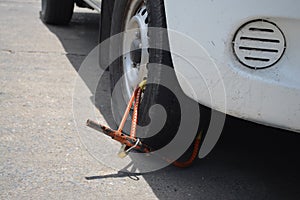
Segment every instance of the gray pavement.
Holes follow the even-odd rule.
[[[300,199],[300,173],[299,169],[300,135],[289,132],[261,126],[234,119],[227,120],[222,136],[215,149],[204,160],[199,160],[190,168],[182,170],[171,166],[156,172],[135,176],[120,173],[96,161],[83,147],[77,134],[72,112],[72,96],[78,68],[87,54],[97,45],[99,16],[95,12],[85,9],[76,9],[71,24],[65,27],[56,27],[43,24],[39,18],[40,0],[0,0],[0,154],[0,199]],[[103,93],[108,92],[109,83],[107,78],[103,88]],[[104,111],[110,105],[101,105]]]

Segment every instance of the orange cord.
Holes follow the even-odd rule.
[[[141,94],[142,90],[141,87],[138,87],[135,92],[135,93],[134,97],[135,95],[134,109],[132,117],[132,121],[130,133],[130,137],[135,138],[136,134],[136,129],[138,121],[138,113],[140,101]]]
[[[192,165],[198,154],[200,146],[200,144],[202,136],[202,132],[200,132],[197,136],[194,143],[194,147],[192,153],[190,157],[187,161],[182,162],[178,161],[174,161],[173,164],[175,166],[181,168],[186,168]]]
[[[136,130],[138,119],[138,111],[140,102],[141,94],[145,86],[146,82],[147,81],[143,81],[135,90],[132,96],[129,101],[123,117],[119,127],[117,131],[113,130],[108,127],[99,124],[90,120],[87,121],[87,125],[111,137],[115,140],[121,142],[119,143],[124,144],[128,147],[133,147],[132,141],[136,142],[137,140],[135,136],[136,136]],[[194,145],[192,153],[188,160],[183,162],[178,161],[174,161],[172,164],[177,167],[184,168],[191,166],[198,154],[200,146],[200,144],[202,136],[202,132],[200,132],[197,136],[194,142]],[[132,118],[132,122],[131,126],[130,135],[128,136],[122,133],[122,130],[125,124],[126,120],[128,116],[133,103],[134,103],[134,109]],[[146,146],[140,143],[136,145],[135,149],[139,149],[143,152],[147,153],[151,152],[149,148]]]
[[[132,118],[132,122],[131,126],[130,135],[131,138],[135,138],[136,134],[136,128],[138,120],[138,110],[140,102],[140,99],[142,91],[142,86],[139,86],[134,92],[134,93],[130,101],[129,102],[128,107],[131,106],[134,101],[134,109]],[[194,142],[194,147],[192,153],[190,157],[187,161],[182,162],[178,161],[174,161],[172,164],[177,167],[184,168],[188,167],[192,165],[194,161],[197,157],[199,151],[201,139],[202,137],[202,132],[200,132],[197,136]],[[128,112],[125,112],[125,114],[123,118],[127,118],[128,114]],[[119,129],[121,128],[122,130],[123,126],[120,126]]]

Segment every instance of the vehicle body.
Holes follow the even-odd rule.
[[[224,82],[226,97],[226,113],[233,116],[257,122],[263,124],[300,132],[300,59],[299,53],[300,41],[299,37],[300,33],[300,2],[291,0],[285,1],[274,1],[270,0],[256,1],[246,1],[230,0],[225,2],[207,1],[183,1],[165,0],[165,4],[168,28],[187,34],[204,47],[209,56],[206,59],[210,57],[215,61],[221,76]],[[232,42],[237,31],[241,26],[249,22],[258,19],[267,20],[277,25],[283,33],[286,41],[286,48],[284,53],[280,60],[269,68],[261,69],[252,69],[240,63],[234,54],[232,46]],[[210,100],[205,96],[201,95],[201,90],[195,90],[199,99],[194,99],[202,104],[212,107]],[[189,72],[183,75],[189,79],[195,89],[199,84],[199,77],[192,77]],[[185,67],[173,59],[175,69],[184,74],[187,70],[179,68]],[[215,82],[219,77],[215,75],[206,78],[208,82]],[[222,103],[216,102],[213,108],[219,110],[223,110]],[[205,66],[197,65],[196,67],[199,71],[203,71],[203,68],[209,68],[214,66]],[[181,15],[181,10],[189,10],[189,15]],[[172,51],[172,43],[176,43],[170,37],[170,45]],[[262,54],[265,52],[257,52]]]
[[[162,0],[167,26],[169,33],[168,41],[170,49],[172,60],[179,84],[185,94],[200,104],[235,117],[279,128],[300,132],[300,58],[298,49],[300,45],[300,2],[295,0],[277,1],[270,0],[252,1],[229,0],[223,2],[206,0],[202,1],[196,0]],[[110,32],[114,25],[113,20],[115,9],[114,5],[117,0],[74,0],[78,6],[93,8],[101,12],[101,42],[110,37],[114,33]],[[179,33],[192,40],[196,44],[180,49],[180,44],[174,35],[174,31]],[[140,4],[141,0],[131,0]],[[184,62],[186,58],[190,63]],[[192,88],[192,94],[188,88]],[[180,58],[177,54],[182,54]],[[218,71],[209,71],[213,69]]]

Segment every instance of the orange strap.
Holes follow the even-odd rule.
[[[87,121],[87,125],[92,128],[101,132],[109,136],[122,144],[125,144],[128,148],[132,147],[137,150],[147,153],[151,152],[151,148],[146,145],[141,143],[136,137],[136,130],[138,119],[138,113],[141,95],[142,92],[145,86],[145,81],[143,81],[135,90],[132,96],[129,101],[118,130],[114,130],[90,120]],[[193,162],[196,158],[198,154],[202,135],[201,131],[197,136],[194,142],[194,145],[192,153],[190,157],[187,161],[182,162],[178,161],[173,162],[173,165],[177,167],[184,168],[189,167]],[[130,135],[123,134],[122,131],[128,116],[133,103],[134,103],[134,109],[132,117],[132,122],[131,126]]]
[[[136,129],[138,121],[138,112],[140,101],[141,94],[142,90],[141,87],[138,87],[135,92],[135,93],[134,97],[135,95],[134,109],[132,117],[132,121],[130,133],[130,137],[135,138],[136,134]]]
[[[173,165],[177,167],[184,168],[191,166],[196,158],[198,154],[200,148],[200,144],[202,135],[202,132],[200,132],[197,136],[194,143],[194,147],[192,153],[190,157],[187,161],[182,162],[178,161],[173,162]]]

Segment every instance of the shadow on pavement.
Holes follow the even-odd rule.
[[[67,57],[73,66],[76,71],[78,71],[82,62],[88,54],[98,43],[99,18],[99,14],[95,13],[76,13],[76,11],[73,15],[72,20],[70,24],[66,26],[56,26],[44,24],[50,31],[56,35],[65,49]]]
[[[64,48],[66,53],[66,56],[76,71],[78,71],[82,63],[88,54],[98,45],[99,31],[99,20],[100,16],[98,13],[84,12],[74,12],[72,19],[69,25],[65,26],[61,26],[45,25],[51,32],[57,36]],[[109,75],[107,71],[106,71],[100,80],[96,92],[90,88],[93,95],[90,98],[91,100],[99,110],[111,127],[116,125],[115,124],[111,113],[110,100],[111,99],[102,97],[110,97],[110,91],[109,84],[106,83],[109,81]],[[88,88],[90,86],[87,84]]]
[[[151,187],[156,196],[160,199],[300,199],[300,163],[300,135],[290,132],[272,128],[266,127],[236,119],[228,117],[221,137],[218,143],[212,152],[205,158],[201,160],[197,160],[193,166],[187,169],[180,169],[170,166],[159,171],[142,175]],[[75,69],[78,70],[86,55],[97,45],[98,37],[98,28],[99,15],[94,13],[75,13],[70,25],[65,27],[47,26],[51,32],[55,34],[59,39],[67,52],[67,56]],[[110,103],[104,99],[100,100],[101,102],[96,105],[101,111],[103,115],[109,118]],[[120,173],[110,175],[87,177],[85,178],[89,180],[100,179],[110,177],[119,177],[128,176],[128,174]],[[100,90],[100,95],[110,93],[107,82]],[[109,81],[107,74],[102,81]]]

